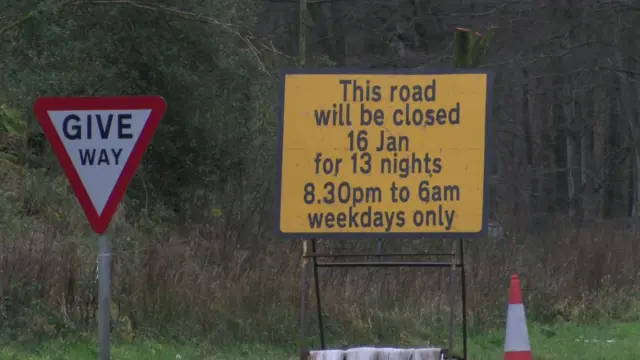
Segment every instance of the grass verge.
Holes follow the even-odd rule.
[[[530,338],[534,357],[539,360],[555,360],[580,359],[584,360],[619,359],[636,359],[640,350],[640,322],[633,323],[606,323],[598,325],[584,326],[565,324],[554,326],[530,325]],[[189,360],[238,360],[242,359],[265,360],[275,360],[296,359],[297,350],[293,348],[286,348],[261,344],[238,344],[231,346],[212,346],[200,343],[184,344],[175,344],[149,339],[144,339],[131,343],[119,342],[112,345],[112,360],[176,359]],[[0,349],[0,360],[26,359],[31,360],[66,360],[89,359],[97,357],[97,346],[90,337],[83,340],[67,341],[58,340],[36,345],[28,345],[10,344]],[[470,338],[470,348],[469,359],[474,360],[500,359],[503,354],[502,350],[504,334],[503,330],[495,330]]]

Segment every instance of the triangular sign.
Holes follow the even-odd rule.
[[[166,109],[166,103],[162,97],[152,96],[135,96],[131,97],[39,97],[34,104],[34,112],[43,131],[62,167],[79,202],[92,228],[96,233],[101,234],[105,232],[148,145]]]

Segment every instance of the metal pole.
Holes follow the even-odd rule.
[[[99,349],[99,360],[110,360],[110,303],[111,277],[110,264],[111,252],[108,237],[101,233],[98,237],[99,246],[98,263],[98,290],[99,304],[98,327]]]
[[[464,240],[461,238],[459,241],[460,248],[459,252],[461,268],[461,284],[462,310],[463,344],[463,355],[465,360],[468,359],[467,329],[467,324],[466,283],[465,265],[464,258]]]
[[[326,344],[324,335],[324,331],[322,315],[322,309],[320,291],[318,270],[318,266],[316,257],[312,257],[313,267],[313,271],[315,286],[316,301],[318,322],[321,347],[322,351],[326,349]],[[311,241],[312,253],[316,254],[317,249],[317,240],[313,237]]]
[[[454,336],[453,332],[455,317],[455,313],[454,306],[455,302],[456,280],[455,281],[456,273],[456,265],[457,259],[455,250],[456,246],[455,241],[452,243],[451,262],[450,276],[449,278],[450,282],[449,284],[450,288],[449,301],[450,310],[449,329],[449,355],[453,354],[454,350]]]
[[[300,355],[300,360],[307,360],[309,354],[306,341],[306,329],[307,303],[308,281],[307,276],[308,264],[308,260],[307,256],[308,252],[308,240],[304,239],[303,242],[303,253],[301,258],[300,271],[300,331],[299,335],[300,337],[299,341]]]

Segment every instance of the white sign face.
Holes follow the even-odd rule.
[[[100,215],[119,178],[128,159],[151,113],[151,109],[138,109],[136,110],[113,110],[51,111],[47,112],[63,144],[65,149],[75,168],[99,216]]]

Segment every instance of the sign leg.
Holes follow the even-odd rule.
[[[300,360],[308,360],[309,356],[309,350],[307,347],[306,328],[307,324],[307,309],[308,279],[308,266],[309,262],[307,257],[308,251],[308,240],[304,239],[302,243],[303,245],[303,253],[301,258],[300,279],[300,341]]]
[[[462,311],[463,349],[463,356],[465,360],[468,359],[468,353],[467,330],[467,310],[466,287],[466,281],[464,255],[464,240],[461,238],[459,241],[460,250],[459,252],[461,267],[461,287],[462,307]]]
[[[456,282],[456,263],[457,259],[456,254],[456,246],[455,242],[452,242],[451,262],[451,266],[449,278],[449,287],[450,285],[449,294],[450,317],[449,320],[448,345],[449,354],[453,354],[454,350],[454,334],[453,330],[455,322],[455,308]]]
[[[110,360],[110,305],[111,275],[110,266],[111,254],[109,240],[106,235],[102,234],[98,238],[99,245],[98,264],[98,283],[99,287],[98,295],[99,299],[98,326],[99,354],[99,360]]]
[[[322,350],[326,350],[326,344],[324,334],[324,329],[322,315],[322,306],[321,301],[319,280],[318,271],[318,264],[317,259],[315,256],[312,258],[313,268],[313,272],[315,287],[316,302],[319,332],[321,348]],[[311,241],[312,252],[314,256],[317,251],[317,240],[313,237]]]

